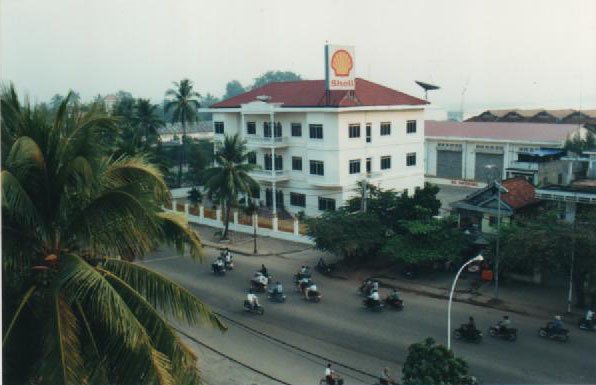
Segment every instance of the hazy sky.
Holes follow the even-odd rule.
[[[204,1],[188,0],[1,0],[1,79],[13,81],[21,92],[41,101],[71,88],[80,92],[83,100],[122,89],[132,92],[134,96],[160,100],[172,81],[187,77],[193,80],[199,93],[223,94],[227,81],[237,79],[245,85],[267,70],[292,70],[309,79],[323,79],[323,47],[326,42],[355,46],[356,75],[417,96],[424,95],[413,80],[423,80],[441,85],[442,89],[431,94],[430,101],[451,109],[459,109],[465,87],[465,110],[501,107],[580,107],[596,108],[596,0],[491,1],[317,0],[288,1],[276,0]]]

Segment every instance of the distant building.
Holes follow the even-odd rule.
[[[545,110],[547,109],[505,109],[501,110],[487,110],[476,116],[467,119],[467,121],[474,122],[518,122],[562,124],[579,124],[584,125],[588,128],[596,129],[596,110],[584,110],[580,111],[571,109]]]
[[[105,107],[107,112],[110,113],[113,111],[113,108],[118,99],[116,95],[110,94],[104,97],[104,101]]]
[[[566,166],[550,164],[551,169],[547,171],[546,161],[557,161],[557,155],[544,149],[562,149],[567,138],[577,133],[585,137],[586,129],[575,124],[515,123],[480,122],[445,122],[427,121],[425,125],[425,175],[431,182],[469,185],[474,186],[483,186],[492,179],[504,179],[514,176],[523,176],[534,184],[552,183],[559,178],[558,173],[564,173]],[[542,171],[546,176],[546,181],[540,173]],[[556,171],[557,177],[550,176]]]
[[[199,122],[186,123],[186,136],[198,140],[209,140],[213,139],[213,121],[201,121]],[[160,138],[163,143],[181,143],[183,132],[182,124],[178,122],[175,123],[166,123],[166,125],[158,130]]]
[[[535,197],[535,187],[523,177],[517,177],[504,180],[500,183],[502,187],[499,204],[498,184],[494,182],[486,187],[471,194],[462,200],[454,202],[450,205],[458,215],[458,220],[460,227],[472,231],[477,230],[483,233],[495,233],[498,221],[499,213],[501,217],[501,223],[510,223],[515,214],[519,214],[538,204],[541,201]]]

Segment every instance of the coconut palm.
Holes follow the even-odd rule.
[[[202,96],[193,90],[193,83],[188,79],[182,79],[180,83],[174,82],[175,89],[170,89],[166,91],[166,96],[172,98],[166,101],[165,106],[165,112],[167,113],[172,109],[172,121],[181,123],[183,131],[182,135],[181,146],[179,152],[178,186],[181,186],[182,170],[182,166],[185,160],[185,149],[186,127],[186,123],[195,120],[197,115],[197,111],[200,106],[198,99]]]
[[[163,120],[157,115],[157,111],[158,106],[151,103],[149,99],[138,98],[137,101],[135,110],[134,121],[137,126],[141,131],[144,138],[144,144],[146,148],[154,144],[156,144],[159,139],[158,129],[164,125]]]
[[[183,252],[185,247],[193,258],[201,258],[201,243],[182,218],[161,211],[160,206],[168,198],[168,191],[158,171],[141,157],[108,158],[97,137],[99,131],[114,123],[111,119],[92,110],[84,114],[68,108],[71,93],[61,103],[53,120],[33,107],[20,103],[14,87],[2,89],[1,101],[2,219],[3,327],[4,381],[11,383],[67,384],[159,384],[198,383],[200,378],[195,355],[179,338],[169,321],[175,319],[191,325],[209,324],[224,328],[218,320],[195,296],[162,275],[131,261],[163,243],[170,243]]]
[[[223,208],[224,230],[222,234],[222,239],[227,239],[230,217],[232,206],[236,204],[240,195],[245,193],[249,198],[252,194],[252,191],[259,188],[258,184],[248,173],[255,168],[255,165],[247,163],[248,157],[248,153],[246,149],[246,142],[241,139],[237,133],[233,136],[226,136],[222,146],[215,155],[215,161],[217,166],[206,170],[205,174],[206,186],[209,198],[220,202]]]

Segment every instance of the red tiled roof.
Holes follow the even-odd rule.
[[[518,209],[530,205],[537,203],[541,200],[535,198],[535,187],[523,177],[516,177],[509,179],[503,180],[501,184],[509,191],[501,194],[501,199],[514,209]]]
[[[530,141],[562,142],[571,134],[578,130],[578,124],[559,124],[537,123],[519,123],[497,122],[455,122],[433,121],[425,121],[425,137],[454,137],[505,140]]]
[[[389,88],[357,77],[353,98],[348,91],[330,91],[330,100],[326,101],[325,84],[324,80],[307,80],[271,83],[212,105],[211,108],[233,108],[256,100],[257,96],[265,95],[270,97],[269,103],[282,103],[282,107],[345,107],[368,106],[411,105],[425,105],[426,101]]]

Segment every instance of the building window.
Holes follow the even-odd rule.
[[[381,159],[380,166],[381,170],[390,169],[391,167],[391,156],[382,156]]]
[[[267,170],[272,170],[272,158],[271,154],[265,154],[264,157],[264,169]]]
[[[356,160],[350,160],[349,163],[349,173],[352,174],[359,174],[360,172],[361,167],[361,163],[360,159]]]
[[[257,187],[251,190],[252,199],[253,198],[260,199],[261,195],[260,194],[260,187]]]
[[[283,159],[281,155],[275,155],[275,170],[283,170]]]
[[[380,128],[380,135],[383,136],[391,135],[391,123],[387,122],[383,122],[385,123],[381,123]]]
[[[224,122],[214,122],[214,130],[215,134],[224,134]]]
[[[276,122],[274,128],[274,136],[277,137],[281,137],[282,135],[282,126],[280,122]]]
[[[371,172],[372,166],[372,158],[366,158],[366,172],[369,173]]]
[[[256,164],[257,162],[257,157],[255,152],[253,151],[252,151],[247,154],[247,159],[249,164]]]
[[[320,124],[311,124],[309,125],[310,137],[312,139],[323,139],[323,126]]]
[[[301,123],[292,123],[291,126],[291,136],[296,137],[301,137],[302,135],[302,127]]]
[[[406,158],[406,165],[409,166],[415,166],[416,164],[416,153],[407,153]]]
[[[324,175],[324,164],[322,161],[312,160],[310,162],[310,174],[313,175]]]
[[[256,123],[254,122],[247,122],[247,134],[252,135],[256,135]]]
[[[335,209],[335,199],[319,197],[319,210],[324,211],[331,210],[329,211],[334,211]]]
[[[372,125],[371,123],[367,123],[366,126],[366,141],[367,143],[371,143],[372,139]]]
[[[498,217],[494,216],[489,216],[489,226],[494,227],[496,227],[498,224]]]
[[[407,123],[407,131],[405,131],[409,134],[412,133],[416,133],[416,120],[408,120]]]
[[[263,136],[266,137],[271,137],[272,133],[271,132],[270,122],[264,122],[263,125]]]
[[[360,136],[360,124],[350,124],[349,127],[349,138],[359,138]]]
[[[305,207],[306,205],[306,196],[307,195],[298,193],[290,192],[290,205],[294,206]]]
[[[302,157],[292,157],[292,170],[301,171],[302,169]]]

